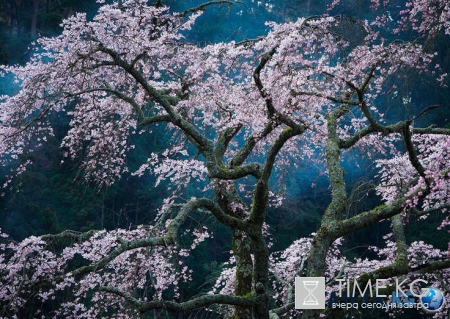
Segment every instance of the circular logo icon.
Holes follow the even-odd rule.
[[[441,308],[444,304],[445,300],[444,295],[439,289],[432,287],[428,289],[428,290],[425,294],[421,296],[420,300],[422,305],[424,309],[431,312],[435,312],[441,309]]]

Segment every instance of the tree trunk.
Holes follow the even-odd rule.
[[[241,231],[233,230],[232,233],[232,246],[233,252],[236,262],[236,270],[235,293],[236,296],[244,296],[250,294],[252,290],[252,285],[253,263],[251,257],[250,241],[247,235]],[[252,319],[251,309],[237,306],[236,305],[234,317],[236,319]]]
[[[307,277],[324,277],[326,269],[326,257],[329,249],[335,238],[328,234],[326,228],[322,227],[319,230],[312,243],[310,252],[308,257],[307,266]],[[309,310],[303,310],[301,318],[304,319],[314,319],[320,317],[321,310],[307,309]]]
[[[235,283],[234,292],[236,296],[248,296],[252,293],[253,273],[253,263],[251,255],[251,246],[250,239],[246,233],[240,230],[232,229],[232,248],[236,263]],[[233,210],[229,209],[234,202],[242,203],[236,190],[234,185],[228,185],[224,183],[217,183],[215,187],[215,192],[218,203],[225,213],[236,218],[242,219],[246,218],[246,212],[242,209]],[[252,319],[252,309],[243,307],[235,306],[234,317],[236,319]]]
[[[327,169],[332,193],[332,199],[325,212],[322,218],[321,226],[313,240],[307,262],[307,277],[324,277],[326,269],[326,259],[328,251],[335,240],[341,236],[336,226],[339,224],[339,216],[345,212],[347,208],[347,198],[344,174],[344,170],[340,162],[341,156],[341,150],[339,144],[339,137],[337,133],[337,122],[340,117],[349,111],[345,106],[341,106],[327,115],[327,120],[328,138],[326,150],[326,159],[328,167]],[[319,318],[322,310],[311,310],[302,311],[302,319],[308,319]]]
[[[31,38],[36,38],[37,34],[37,23],[38,9],[40,0],[33,0],[33,10],[31,23],[30,34]]]
[[[255,289],[257,299],[253,310],[254,318],[263,319],[269,319],[269,251],[266,242],[261,234],[258,236],[252,238],[252,244],[254,255],[254,274],[253,272]]]

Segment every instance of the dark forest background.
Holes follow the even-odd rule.
[[[53,119],[56,128],[54,137],[50,138],[45,146],[18,159],[16,165],[32,159],[33,163],[27,171],[15,179],[11,187],[0,190],[0,229],[18,241],[28,236],[60,232],[66,229],[85,231],[92,229],[130,228],[140,224],[151,223],[162,200],[167,194],[167,185],[162,184],[154,188],[155,181],[152,176],[141,177],[125,176],[110,188],[102,189],[85,181],[76,161],[61,163],[64,150],[60,149],[61,138],[68,129],[69,118],[56,114]],[[24,64],[38,47],[34,42],[40,36],[51,37],[61,32],[60,22],[76,12],[87,12],[88,17],[92,17],[99,5],[93,0],[0,0],[0,64]],[[267,31],[266,21],[288,22],[300,17],[324,13],[330,0],[285,0],[259,1],[247,0],[242,4],[212,7],[200,18],[188,40],[200,42],[237,41],[262,35]],[[285,249],[295,238],[309,235],[317,229],[323,211],[329,200],[328,183],[322,166],[313,170],[305,170],[296,175],[283,176],[287,191],[285,203],[268,214],[268,221],[274,241],[273,250]],[[432,77],[423,79],[419,82],[407,78],[400,84],[403,90],[395,98],[379,102],[392,106],[392,115],[408,117],[427,106],[433,104],[446,105],[450,99],[450,90],[438,87]],[[193,257],[203,263],[193,266],[201,269],[193,273],[208,274],[205,280],[216,278],[221,266],[211,260],[228,261],[229,232],[225,227],[217,225],[213,230],[214,238],[203,244],[205,248],[195,250]],[[372,199],[368,203],[372,206],[377,205],[379,200],[374,191],[375,177],[373,170],[363,171],[354,164],[368,159],[349,159],[346,176],[349,189],[354,189],[350,196],[349,215],[368,207],[360,207],[358,199],[363,195]],[[436,230],[444,216],[435,215],[428,217],[427,223],[417,223],[412,215],[406,228],[409,241],[422,240],[446,250],[450,237],[446,230]],[[135,136],[136,149],[128,157],[132,171],[145,161],[148,154],[163,149],[170,137],[161,128],[158,134]],[[360,256],[366,253],[368,245],[383,245],[374,239],[390,231],[388,223],[382,223],[352,235],[345,240],[349,256]],[[348,0],[331,14],[344,14],[363,19],[370,18],[369,0]],[[440,53],[438,62],[444,70],[450,70],[450,39],[444,35],[440,35],[425,45]],[[450,117],[447,107],[429,114],[421,119],[423,126],[429,121],[441,126],[449,127]],[[180,11],[203,2],[196,0],[177,1],[167,0],[163,4],[171,6],[171,10]],[[0,78],[0,94],[13,94],[16,88],[10,77]],[[13,166],[0,167],[0,186],[6,182]],[[199,287],[206,281],[202,278],[195,278],[192,287]],[[392,11],[390,15],[395,19],[399,13]],[[373,169],[375,165],[358,165]]]

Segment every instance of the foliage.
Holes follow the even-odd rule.
[[[421,218],[448,209],[449,194],[450,132],[448,128],[417,125],[418,120],[438,107],[413,108],[405,115],[382,102],[408,94],[395,84],[408,77],[429,75],[444,87],[446,74],[435,61],[435,53],[423,44],[449,31],[446,1],[421,2],[408,3],[399,13],[403,18],[396,25],[385,12],[391,3],[372,1],[372,9],[381,11],[372,22],[331,14],[299,19],[289,23],[267,23],[270,30],[265,36],[239,42],[194,43],[189,35],[201,13],[212,5],[233,5],[231,0],[216,0],[182,12],[173,12],[158,1],[154,7],[141,0],[127,0],[101,6],[92,21],[80,12],[64,20],[61,36],[38,39],[40,49],[25,66],[2,66],[4,74],[14,74],[21,88],[15,95],[2,97],[0,108],[0,152],[4,164],[21,161],[5,186],[25,175],[34,151],[55,135],[52,118],[61,114],[71,119],[62,141],[63,163],[78,160],[87,182],[96,183],[100,189],[111,188],[127,173],[137,178],[154,175],[155,186],[165,185],[164,196],[152,222],[144,226],[84,232],[65,231],[59,234],[28,237],[20,242],[8,241],[5,233],[0,262],[2,316],[23,316],[29,304],[42,304],[46,314],[92,318],[107,317],[132,317],[158,310],[186,312],[205,307],[229,314],[232,306],[235,318],[264,318],[293,315],[293,277],[301,275],[327,277],[328,291],[336,290],[336,279],[357,278],[363,284],[378,277],[393,281],[403,275],[408,281],[426,273],[429,281],[442,287],[449,284],[447,253],[420,241],[408,243],[403,230],[409,213]],[[325,168],[331,193],[316,232],[294,241],[283,251],[270,254],[271,240],[266,221],[288,192],[285,175],[310,174],[318,167]],[[231,259],[208,294],[180,296],[180,283],[187,284],[203,269],[188,261],[191,255],[203,255],[195,249],[214,238],[211,230],[217,222],[230,230]],[[382,237],[383,247],[370,247],[371,257],[352,259],[342,253],[343,237],[379,223],[390,219],[393,233]],[[385,203],[376,207],[365,184],[347,183],[344,159],[356,159],[355,163],[377,169],[377,179],[372,188]],[[136,139],[154,140],[163,128],[162,148],[136,150]],[[46,227],[60,228],[51,208],[41,211]],[[415,34],[415,41],[399,41],[383,35],[391,31],[398,37],[406,30],[408,38]],[[319,317],[317,309],[302,311],[302,318]],[[404,97],[400,109],[412,101]],[[366,204],[352,205],[355,197]],[[42,311],[38,306],[32,316],[39,316]],[[130,153],[139,152],[130,162]],[[323,313],[335,318],[339,313]],[[442,227],[450,224],[445,218]]]

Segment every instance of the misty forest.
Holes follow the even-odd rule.
[[[450,88],[450,3],[446,0],[83,0],[0,0],[0,318],[233,318],[238,319],[333,318],[449,318],[450,312]],[[325,277],[325,308],[296,307],[296,277]],[[335,307],[333,302],[349,302],[339,293],[353,290],[362,287],[386,297],[382,307],[361,308],[362,297],[352,300],[354,307]],[[442,292],[440,307],[422,309],[391,305],[399,282],[413,292],[398,299],[399,304],[420,304],[429,292]]]

